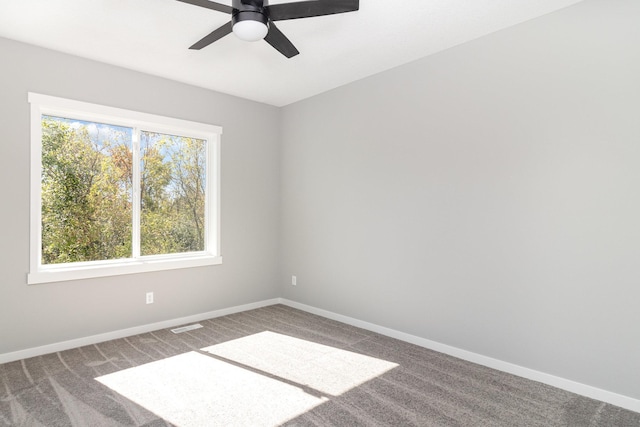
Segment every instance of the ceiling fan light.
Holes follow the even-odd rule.
[[[266,24],[262,22],[258,21],[250,20],[244,20],[236,22],[233,26],[233,32],[236,36],[242,40],[247,41],[258,41],[264,39],[268,32],[268,28]]]

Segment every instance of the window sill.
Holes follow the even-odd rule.
[[[90,265],[84,266],[60,267],[55,266],[45,267],[38,271],[27,274],[27,284],[37,284],[93,278],[123,275],[168,270],[206,266],[222,264],[222,256],[203,255],[199,257],[194,257],[175,259],[137,260],[128,260],[111,264]]]

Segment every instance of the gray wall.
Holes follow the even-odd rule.
[[[284,297],[310,305],[639,399],[640,395],[640,119],[640,2],[635,0],[585,2],[284,108],[282,154],[282,253],[281,280]],[[297,287],[290,286],[291,275],[297,275]]]
[[[0,38],[0,181],[4,183],[0,213],[2,236],[0,243],[0,354],[87,336],[210,311],[277,297],[279,293],[277,277],[279,226],[279,109],[189,86],[7,40]],[[223,264],[209,267],[26,286],[29,252],[29,116],[28,91],[213,124],[222,126],[222,194],[221,226]],[[146,291],[155,291],[155,304],[144,304]],[[251,116],[249,126],[243,118]]]

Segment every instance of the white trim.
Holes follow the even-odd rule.
[[[42,143],[35,144],[34,141],[42,141],[42,128],[41,121],[42,113],[38,104],[31,102],[30,109],[30,150],[31,154],[30,165],[30,238],[29,242],[30,248],[30,260],[29,272],[32,273],[36,271],[40,263],[41,245],[41,195]],[[28,98],[31,99],[31,93]]]
[[[531,369],[437,342],[339,314],[315,307],[281,298],[280,303],[284,305],[324,317],[410,343],[471,362],[562,389],[577,394],[601,401],[640,413],[640,400],[567,379]]]
[[[30,263],[27,284],[36,284],[175,269],[222,264],[220,237],[220,145],[222,128],[218,126],[90,103],[28,92],[28,101],[31,106],[30,126],[31,130],[30,241]],[[205,210],[205,251],[180,254],[169,254],[149,256],[141,256],[139,239],[140,227],[139,209],[133,209],[132,226],[132,251],[131,258],[119,260],[93,261],[55,265],[41,265],[42,234],[41,225],[42,115],[50,115],[67,118],[105,123],[132,128],[133,174],[133,183],[140,183],[139,148],[139,132],[148,131],[195,138],[206,140],[207,160]],[[132,206],[139,206],[140,198],[138,185],[133,185]]]
[[[144,130],[152,130],[160,132],[172,132],[179,131],[185,136],[203,139],[207,139],[208,135],[212,133],[222,135],[222,127],[214,125],[135,111],[57,97],[30,92],[28,92],[28,103],[40,105],[44,113],[52,112],[56,114],[66,113],[72,115],[72,118],[92,120],[102,119],[114,124],[122,126],[133,127],[140,125],[153,128]]]
[[[0,354],[0,364],[43,355],[107,341],[159,330],[171,328],[190,323],[196,322],[263,307],[280,303],[280,298],[266,300],[203,313],[124,329],[90,336],[46,345],[8,353]]]
[[[78,267],[71,266],[60,268],[54,265],[49,269],[42,269],[27,275],[27,281],[28,285],[74,280],[142,273],[187,268],[217,265],[222,264],[222,256],[215,256],[206,255],[202,256],[193,256],[181,258],[165,259],[153,259],[149,260],[139,259],[115,260],[111,262],[103,262],[97,261],[90,265]]]

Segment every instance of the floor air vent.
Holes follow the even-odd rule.
[[[175,334],[197,329],[204,327],[201,324],[197,323],[198,324],[194,324],[181,327],[172,329],[170,330]]]

